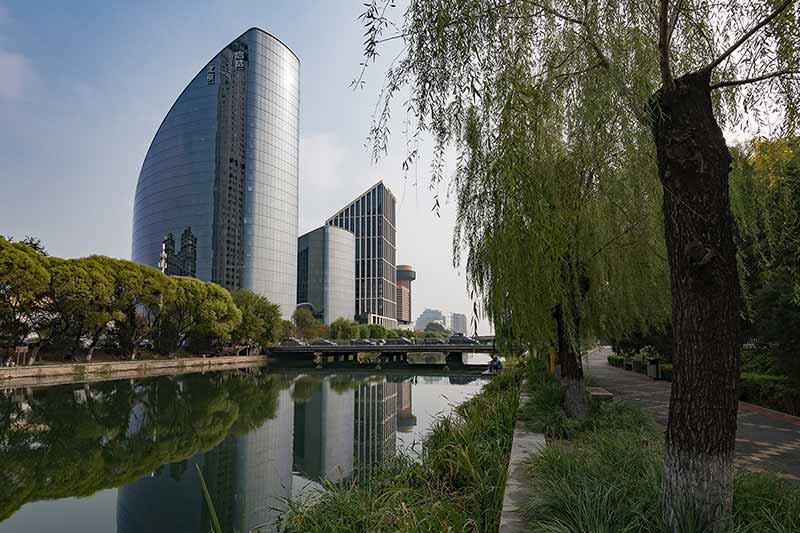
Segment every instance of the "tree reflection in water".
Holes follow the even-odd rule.
[[[275,375],[250,371],[109,382],[31,389],[6,390],[0,397],[0,453],[4,459],[0,475],[0,521],[6,519],[25,503],[40,500],[88,496],[99,490],[122,485],[151,474],[164,464],[176,463],[219,445],[230,434],[245,434],[276,415],[279,391],[290,384]],[[173,476],[180,475],[179,466],[171,466]]]

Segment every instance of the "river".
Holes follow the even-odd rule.
[[[435,418],[479,391],[484,382],[474,376],[416,376],[347,374],[274,374],[261,369],[23,389],[7,389],[0,394],[0,461],[0,533],[42,532],[119,533],[208,533],[209,511],[202,493],[198,468],[202,473],[224,531],[273,531],[290,498],[311,498],[324,482],[365,478],[378,465],[401,453],[418,455],[421,439]]]

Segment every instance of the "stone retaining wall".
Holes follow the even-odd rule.
[[[240,368],[266,365],[268,356],[235,356],[183,358],[156,360],[81,363],[23,366],[0,369],[0,387],[5,388],[24,386],[39,386],[65,383],[86,382],[199,372]]]

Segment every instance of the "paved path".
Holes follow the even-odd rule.
[[[800,481],[800,418],[795,417],[746,403],[740,402],[736,443],[736,464],[753,471],[769,470],[794,481]],[[664,381],[655,381],[641,374],[610,366],[606,358],[612,351],[606,347],[589,352],[586,371],[594,385],[606,388],[617,397],[641,405],[652,413],[658,423],[665,427],[667,422],[670,390],[671,383]]]

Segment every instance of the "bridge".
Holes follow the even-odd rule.
[[[267,355],[283,360],[312,359],[320,356],[325,363],[355,361],[358,354],[376,354],[382,364],[407,364],[407,358],[408,354],[436,353],[445,355],[448,366],[463,366],[463,354],[470,353],[494,354],[497,350],[493,345],[481,344],[455,344],[447,343],[439,344],[425,343],[402,345],[398,344],[376,345],[328,345],[278,346],[272,347],[267,351]]]

